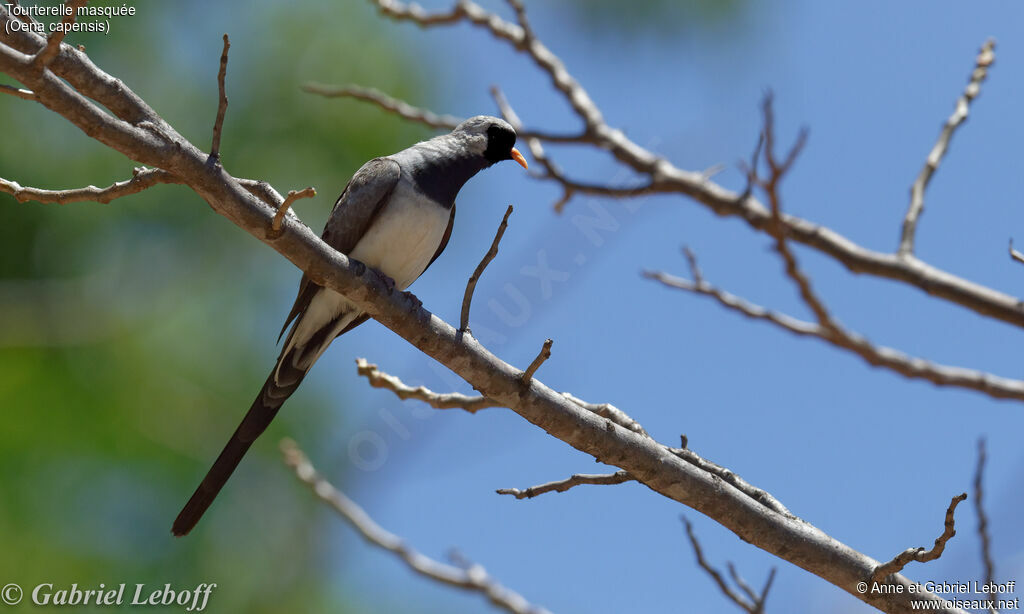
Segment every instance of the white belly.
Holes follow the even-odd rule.
[[[354,258],[392,278],[397,288],[404,290],[421,275],[437,251],[450,220],[451,210],[436,205],[415,193],[403,183],[399,183],[388,206],[379,215],[348,256]]]
[[[450,220],[451,211],[430,202],[402,182],[397,186],[390,202],[355,246],[349,256],[385,274],[394,280],[396,288],[404,290],[421,275],[435,254]],[[361,313],[358,308],[342,295],[325,288],[315,295],[286,341],[285,352],[295,345],[302,346],[325,324],[344,314],[335,324],[335,330],[326,336],[321,346],[306,356],[308,364],[300,365],[306,369],[319,357],[336,335]]]

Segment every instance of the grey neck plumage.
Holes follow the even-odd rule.
[[[491,165],[481,154],[472,152],[447,134],[418,144],[393,156],[409,174],[421,192],[446,208],[451,208],[458,193],[465,183],[477,173]]]

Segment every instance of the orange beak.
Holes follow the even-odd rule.
[[[510,152],[511,159],[521,165],[524,169],[528,169],[528,165],[526,160],[522,154],[516,149],[512,148]]]

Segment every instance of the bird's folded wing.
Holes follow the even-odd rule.
[[[326,225],[322,237],[324,241],[338,251],[349,255],[390,197],[401,176],[401,168],[397,162],[388,158],[375,158],[362,166],[350,180],[336,202]],[[300,283],[298,294],[278,339],[296,318],[306,310],[310,302],[320,287],[314,283],[304,274]]]

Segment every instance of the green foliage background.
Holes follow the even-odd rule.
[[[252,397],[270,358],[252,353],[249,339],[265,337],[274,324],[257,321],[243,306],[290,293],[299,273],[271,251],[215,214],[185,187],[163,186],[108,204],[40,205],[1,196],[4,223],[0,227],[0,390],[5,411],[0,446],[0,576],[28,588],[42,582],[76,582],[83,588],[137,582],[190,588],[202,582],[218,582],[210,607],[217,612],[342,611],[332,590],[330,550],[322,540],[331,521],[285,472],[268,467],[278,462],[273,435],[257,446],[248,462],[264,464],[258,487],[267,496],[255,502],[226,492],[218,503],[221,512],[182,541],[170,538],[170,522]],[[222,146],[224,164],[233,174],[269,180],[281,190],[316,184],[322,196],[302,204],[303,219],[318,229],[347,177],[365,160],[428,134],[362,106],[316,99],[298,90],[304,80],[369,83],[409,97],[424,95],[410,58],[365,4],[318,3],[298,11],[279,3],[242,7],[198,2],[137,4],[137,16],[112,19],[111,35],[75,35],[96,63],[131,87],[195,144],[207,149],[216,106],[216,71],[224,29],[233,38],[228,76],[229,106]],[[129,177],[134,163],[96,143],[39,105],[0,96],[0,175],[28,185],[55,189],[107,184]],[[292,408],[303,417],[278,431],[311,434],[329,418],[326,405]]]

